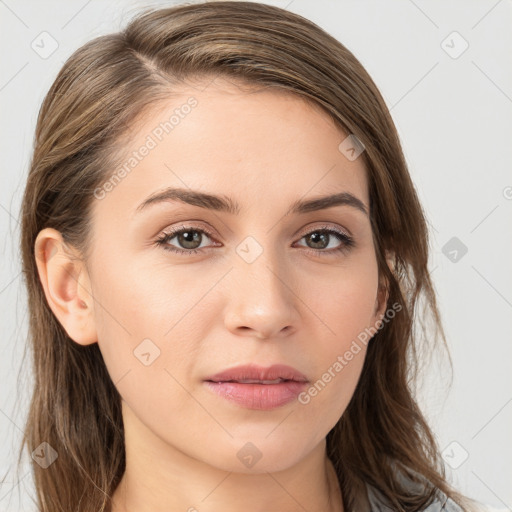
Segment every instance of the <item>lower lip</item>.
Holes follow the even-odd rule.
[[[270,410],[284,405],[296,399],[300,392],[304,390],[307,385],[305,382],[286,381],[276,384],[245,384],[233,382],[220,382],[204,381],[208,388],[223,397],[241,406],[249,409],[264,410]]]

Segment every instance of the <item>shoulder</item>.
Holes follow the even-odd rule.
[[[433,502],[425,508],[422,509],[421,512],[464,512],[460,506],[452,500],[444,496],[443,494],[439,494]],[[384,499],[381,493],[369,485],[368,490],[369,512],[393,512],[394,510],[388,501]]]
[[[433,502],[420,512],[466,512],[463,508],[450,498],[446,496],[443,492],[438,491],[436,497]],[[393,512],[393,510],[386,501],[381,493],[372,486],[367,484],[368,507],[365,509],[369,512]],[[509,509],[500,509],[492,507],[488,505],[472,500],[472,512],[509,512]]]
[[[506,508],[496,508],[492,506],[477,502],[475,502],[475,511],[478,512],[510,512],[510,509]]]
[[[451,499],[446,497],[446,495],[440,491],[438,491],[439,500],[439,504],[443,504],[439,510],[449,512],[466,512],[466,510],[456,503]],[[502,508],[498,509],[486,504],[476,501],[476,500],[465,497],[469,502],[468,507],[471,506],[471,510],[467,512],[510,512],[509,509]],[[430,508],[427,507],[426,511],[430,512]],[[438,508],[434,508],[433,510],[438,510]]]

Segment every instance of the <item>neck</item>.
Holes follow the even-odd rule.
[[[126,469],[119,485],[114,492],[112,512],[168,512],[173,511],[196,512],[237,512],[242,509],[246,512],[267,512],[274,509],[283,512],[296,512],[308,510],[321,510],[327,512],[343,512],[343,504],[337,477],[333,465],[326,455],[325,439],[308,454],[293,466],[281,471],[249,474],[223,470],[191,457],[166,443],[160,445],[146,435],[138,436],[129,429],[125,429]]]

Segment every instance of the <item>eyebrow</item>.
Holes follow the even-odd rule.
[[[189,189],[175,188],[168,188],[150,196],[146,199],[137,207],[136,212],[137,213],[156,203],[176,201],[211,210],[237,215],[241,210],[240,204],[225,195],[215,195]],[[364,203],[354,195],[348,192],[341,192],[336,194],[314,198],[306,200],[298,200],[293,203],[287,213],[302,214],[325,209],[337,206],[350,206],[360,211],[368,217],[368,210]]]

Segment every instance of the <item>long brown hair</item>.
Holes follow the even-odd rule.
[[[427,506],[434,498],[436,488],[461,505],[470,503],[448,484],[436,440],[414,398],[414,385],[425,354],[446,342],[428,268],[429,239],[425,216],[413,186],[392,118],[374,82],[353,54],[335,39],[309,20],[280,8],[252,2],[221,1],[144,11],[135,17],[123,31],[95,38],[77,50],[65,63],[44,100],[38,118],[31,164],[22,205],[21,248],[30,315],[29,338],[33,367],[34,387],[20,453],[26,445],[30,452],[46,441],[59,455],[47,469],[31,460],[39,508],[43,512],[70,512],[111,511],[110,499],[125,470],[125,458],[121,399],[107,371],[97,344],[81,346],[71,340],[49,308],[38,276],[33,245],[39,231],[48,226],[61,232],[65,241],[80,250],[85,260],[91,243],[90,213],[95,191],[119,163],[117,157],[129,129],[150,106],[173,93],[173,87],[191,78],[223,76],[241,83],[287,91],[320,106],[345,133],[355,135],[364,146],[363,157],[368,175],[371,221],[379,272],[389,291],[388,304],[399,304],[402,310],[369,340],[363,371],[348,408],[327,436],[327,450],[338,475],[346,512],[354,509],[358,493],[369,483],[386,497],[395,511],[415,511]],[[415,494],[403,487],[399,472],[418,482],[418,475],[431,484]],[[394,254],[394,267],[386,265],[386,253]]]

